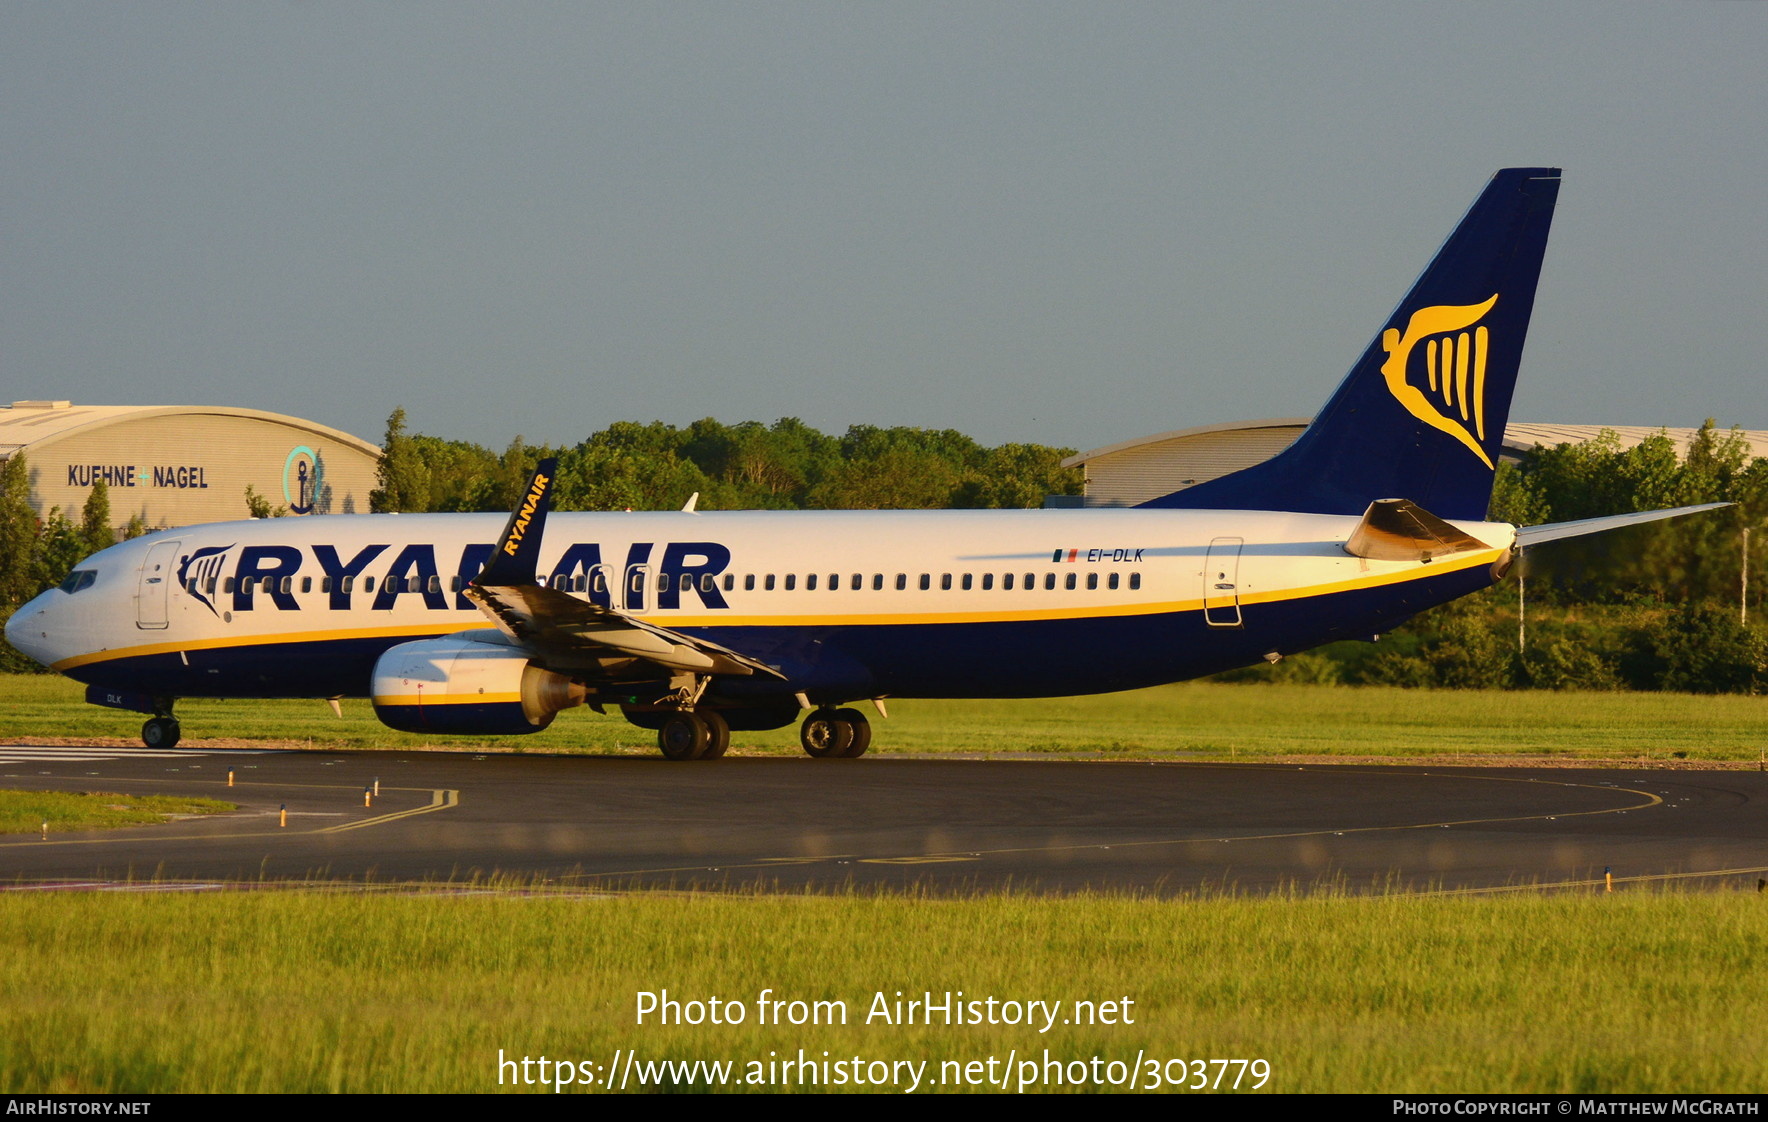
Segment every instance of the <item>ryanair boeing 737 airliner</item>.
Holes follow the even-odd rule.
[[[88,684],[89,701],[151,713],[142,738],[153,747],[177,742],[177,697],[370,697],[381,720],[399,730],[496,735],[542,729],[565,707],[615,706],[675,760],[721,756],[734,730],[777,729],[800,719],[803,749],[817,757],[858,757],[871,743],[869,722],[851,703],[901,697],[1039,697],[1119,690],[1192,678],[1345,639],[1374,637],[1423,610],[1489,586],[1506,574],[1519,546],[1708,507],[1521,529],[1484,520],[1560,179],[1557,168],[1500,170],[1298,442],[1263,464],[1125,510],[548,513],[554,465],[543,462],[506,524],[496,515],[341,515],[200,525],[159,532],[99,552],[10,618],[6,638],[39,661]]]

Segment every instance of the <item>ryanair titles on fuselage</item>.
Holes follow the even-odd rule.
[[[234,546],[200,548],[185,558],[177,574],[178,585],[213,611],[243,612],[266,606],[285,611],[301,611],[294,579],[319,577],[328,610],[347,611],[359,606],[358,597],[368,597],[373,611],[392,611],[403,595],[420,600],[431,610],[476,610],[460,591],[479,573],[496,546],[485,541],[439,552],[434,543],[416,542],[397,547],[387,543],[364,545],[346,557],[335,545],[318,543],[303,547],[273,544],[240,546],[229,577],[226,564],[212,560],[233,550]],[[722,544],[706,541],[656,543],[638,541],[627,546],[618,570],[621,574],[656,562],[658,570],[675,578],[657,588],[655,608],[681,608],[684,588],[706,608],[723,610],[729,606],[712,579],[728,569],[732,552]],[[609,573],[600,543],[573,543],[556,560],[547,583],[557,588],[572,577],[602,569]],[[607,585],[584,581],[582,589],[592,601],[610,607]],[[453,566],[445,583],[444,561]]]

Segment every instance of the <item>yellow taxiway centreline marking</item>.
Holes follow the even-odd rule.
[[[423,814],[456,806],[459,801],[459,791],[454,789],[432,789],[432,801],[429,805],[390,813],[356,822],[327,827],[313,832],[320,833],[335,833],[379,825],[416,815]]]

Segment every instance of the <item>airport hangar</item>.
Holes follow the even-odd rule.
[[[1082,467],[1085,472],[1084,496],[1060,504],[1093,507],[1129,507],[1262,462],[1287,448],[1310,423],[1310,418],[1272,418],[1186,428],[1120,442],[1072,456],[1061,462],[1064,467]],[[1630,448],[1659,433],[1667,434],[1684,451],[1699,430],[1690,428],[1548,424],[1519,422],[1506,425],[1502,458],[1516,460],[1539,446],[1549,447],[1595,440],[1605,429],[1614,432],[1622,449]],[[1752,457],[1768,456],[1768,431],[1740,430]]]
[[[291,514],[368,512],[381,450],[360,438],[307,420],[260,410],[200,406],[83,406],[63,400],[35,400],[0,407],[0,462],[23,452],[29,474],[31,504],[41,520],[56,507],[76,522],[96,480],[107,484],[112,525],[120,528],[138,515],[148,529],[248,518],[246,487]]]

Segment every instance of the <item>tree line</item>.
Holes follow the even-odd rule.
[[[58,585],[81,559],[122,539],[147,532],[139,516],[120,527],[112,526],[107,482],[97,477],[76,521],[57,506],[40,520],[30,500],[30,480],[26,455],[21,451],[0,462],[0,627],[16,608],[45,590]],[[43,669],[0,640],[0,671],[35,671]]]
[[[1039,507],[1047,495],[1079,495],[1082,483],[1081,471],[1060,466],[1074,450],[1017,442],[988,447],[955,430],[855,425],[840,436],[828,435],[795,418],[728,425],[707,417],[682,428],[660,422],[617,422],[572,446],[530,446],[518,438],[500,454],[475,444],[407,432],[404,411],[396,410],[388,420],[378,489],[370,496],[373,511],[508,511],[520,497],[526,479],[540,459],[556,455],[559,469],[552,502],[560,510],[674,509],[697,493],[699,509],[899,509]]]

